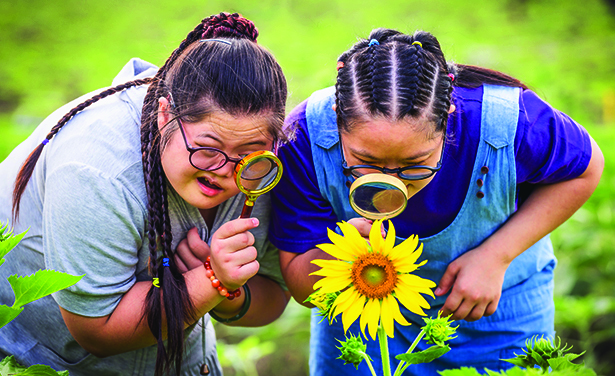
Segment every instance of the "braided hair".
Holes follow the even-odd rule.
[[[347,132],[354,123],[380,117],[394,121],[400,121],[408,116],[414,118],[424,116],[435,125],[434,132],[445,132],[450,108],[453,86],[468,87],[477,87],[485,83],[526,88],[520,81],[503,73],[480,67],[447,63],[437,39],[430,32],[418,31],[410,36],[391,29],[380,28],[372,31],[368,39],[362,39],[338,58],[338,72],[336,84],[336,109],[338,128]]]
[[[258,31],[252,22],[237,14],[221,13],[204,19],[191,31],[152,78],[131,81],[104,91],[73,108],[52,129],[43,142],[27,158],[17,177],[13,194],[13,217],[18,218],[20,200],[44,147],[63,126],[75,115],[98,100],[133,86],[149,84],[142,108],[141,133],[141,147],[148,213],[146,228],[150,256],[148,266],[149,274],[159,281],[159,287],[152,286],[148,292],[142,318],[147,320],[148,325],[157,342],[156,376],[173,372],[180,375],[184,344],[184,324],[196,320],[195,308],[188,293],[186,283],[173,258],[171,223],[168,210],[167,182],[160,158],[166,142],[178,128],[175,120],[159,128],[158,119],[158,97],[173,97],[175,119],[180,118],[190,121],[198,121],[214,111],[223,111],[231,115],[259,114],[269,119],[269,131],[276,142],[284,142],[288,137],[282,132],[287,91],[286,82],[280,67],[271,54],[257,44]],[[162,317],[166,316],[167,347],[163,342]]]

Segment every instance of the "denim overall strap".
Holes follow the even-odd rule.
[[[343,175],[341,151],[335,111],[331,108],[335,102],[335,87],[331,87],[314,92],[308,100],[306,111],[307,126],[311,144],[311,148],[318,184],[322,197],[330,202],[339,220],[346,220],[359,216],[352,208],[349,203],[349,188],[352,178]]]

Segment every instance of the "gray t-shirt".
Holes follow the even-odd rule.
[[[6,261],[0,268],[0,303],[11,305],[14,299],[7,277],[14,274],[28,275],[45,268],[85,276],[74,286],[29,304],[16,319],[0,330],[0,356],[13,355],[24,365],[39,363],[49,365],[58,370],[69,370],[71,376],[142,375],[152,374],[156,356],[155,346],[100,359],[86,352],[69,333],[59,311],[58,305],[71,312],[88,317],[99,317],[111,314],[126,292],[138,281],[152,280],[147,271],[148,243],[146,235],[147,202],[140,150],[140,129],[141,108],[147,87],[139,86],[103,99],[75,116],[45,147],[22,198],[19,221],[13,224],[16,234],[29,229],[21,243],[6,257]],[[208,229],[197,208],[190,206],[168,186],[169,207],[173,236],[173,249],[191,228],[197,226],[203,239],[209,242],[211,234],[224,223],[240,216],[244,198],[239,194],[220,205],[212,228]],[[11,216],[12,192],[16,175],[24,160],[66,112],[92,94],[88,94],[59,109],[50,116],[0,164],[0,219],[4,224]],[[221,375],[221,370],[215,350],[215,334],[208,314],[199,323],[186,331],[186,354],[182,365],[183,375],[197,375],[205,357],[212,375]],[[267,228],[269,221],[269,196],[265,195],[257,200],[252,216],[260,218],[260,226],[253,231],[260,266],[259,273],[282,283],[277,250],[267,239]],[[138,59],[132,59],[114,80],[113,85],[155,74],[157,67]]]

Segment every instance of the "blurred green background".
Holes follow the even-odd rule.
[[[606,159],[606,167],[601,183],[592,198],[566,223],[554,232],[553,238],[559,262],[556,274],[556,330],[565,342],[574,345],[574,352],[588,351],[583,359],[601,375],[615,374],[615,197],[615,16],[615,1],[591,0],[422,1],[408,0],[375,1],[341,0],[232,1],[94,0],[1,0],[0,8],[0,161],[46,116],[61,105],[87,92],[110,84],[113,77],[130,58],[138,56],[160,66],[186,35],[202,18],[221,11],[239,12],[254,21],[261,34],[258,42],[273,52],[284,69],[289,83],[289,110],[313,91],[334,84],[336,58],[360,37],[366,37],[374,27],[387,27],[410,33],[418,29],[430,31],[439,38],[447,59],[466,64],[476,64],[499,70],[520,78],[543,98],[584,125],[602,148]],[[217,325],[221,355],[227,375],[306,375],[309,333],[308,310],[292,303],[279,321],[264,328],[240,329]]]

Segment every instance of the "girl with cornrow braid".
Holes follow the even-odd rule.
[[[310,274],[320,268],[310,261],[330,257],[315,246],[330,242],[326,229],[336,229],[339,221],[351,223],[367,238],[372,222],[359,217],[349,204],[349,187],[357,177],[370,173],[387,173],[400,179],[410,193],[405,211],[392,219],[399,242],[417,233],[425,249],[417,263],[428,260],[416,273],[437,283],[433,297],[425,296],[432,309],[424,312],[434,318],[439,311],[457,321],[457,337],[450,341],[451,351],[431,363],[411,365],[403,375],[436,375],[443,369],[467,366],[497,370],[514,366],[499,359],[512,358],[531,336],[554,337],[553,272],[556,262],[548,234],[573,214],[590,197],[603,171],[602,151],[581,126],[546,103],[515,78],[493,70],[447,62],[435,37],[423,30],[410,35],[387,29],[377,29],[338,58],[336,86],[316,92],[291,112],[285,122],[297,129],[295,140],[280,149],[279,155],[286,169],[283,178],[273,191],[270,239],[280,250],[281,269],[292,296],[303,303],[320,277]],[[330,324],[314,311],[310,342],[310,375],[370,375],[365,361],[357,369],[337,358],[335,347],[345,335],[341,319]],[[396,326],[394,336],[388,339],[391,366],[395,369],[399,361],[393,356],[406,352],[424,324],[422,318],[400,305],[402,314],[411,326]],[[366,349],[377,374],[382,374],[379,345],[369,337]],[[360,336],[362,320],[357,320],[348,328],[352,335]],[[360,300],[353,302],[352,311],[363,307]],[[429,347],[422,340],[417,351]],[[380,297],[372,296],[368,307]]]
[[[283,311],[289,298],[281,275],[277,250],[267,239],[270,198],[263,195],[254,206],[251,218],[239,218],[245,199],[234,182],[233,169],[242,156],[261,150],[274,150],[289,137],[283,126],[287,91],[285,77],[273,56],[256,42],[258,33],[253,23],[237,14],[221,13],[202,20],[159,69],[143,60],[132,59],[114,80],[113,87],[87,95],[57,110],[0,164],[0,218],[10,218],[16,233],[30,230],[0,270],[0,281],[13,274],[30,274],[46,268],[84,276],[76,285],[37,301],[1,330],[0,357],[12,355],[23,365],[46,364],[58,370],[68,370],[71,375],[222,375],[215,349],[215,336],[210,317],[230,325],[259,326],[275,320]],[[9,283],[0,285],[1,302],[8,305],[14,298]]]

